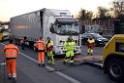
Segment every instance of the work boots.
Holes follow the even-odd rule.
[[[9,80],[13,79],[11,78],[13,77],[8,77]]]
[[[86,54],[89,55],[89,53]]]
[[[42,66],[43,67],[47,66],[43,63]]]
[[[39,63],[38,66],[40,67],[42,67],[40,66],[45,67],[45,63],[41,63],[43,64]]]
[[[38,65],[40,68],[41,64],[41,63],[39,63]]]
[[[88,53],[86,54],[92,56],[94,54],[92,53]]]
[[[13,83],[17,83],[17,78],[15,76],[13,79],[12,77]]]

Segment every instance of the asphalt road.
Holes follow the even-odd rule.
[[[95,47],[93,48],[94,52],[94,55],[102,55],[102,53],[103,47]],[[82,45],[81,49],[82,47],[82,55],[87,55],[87,46],[86,45]]]
[[[63,64],[61,59],[56,58],[55,61],[55,65],[48,65],[45,67],[38,67],[37,62],[37,53],[33,51],[30,49],[26,48],[25,52],[20,49],[20,54],[17,59],[17,72],[18,80],[17,78],[18,83],[116,83],[112,81],[111,81],[107,75],[105,75],[103,71],[95,67],[84,64],[79,65],[71,66],[67,64],[65,65]],[[94,50],[94,55],[101,55],[102,53],[102,47],[95,47]],[[86,46],[82,46],[82,55],[85,56],[86,56],[86,51],[87,47]],[[1,65],[0,70],[0,72],[2,72],[3,79],[4,77],[4,65]],[[6,83],[12,83],[11,81],[7,79],[7,75],[5,72]],[[3,56],[0,56],[0,61],[1,63],[5,61],[4,60]],[[0,50],[2,50],[3,45],[0,44]],[[5,44],[6,44],[6,42],[2,42]],[[1,51],[0,54],[1,55],[2,55]],[[2,82],[5,83],[5,81]],[[47,65],[47,60],[46,63]]]

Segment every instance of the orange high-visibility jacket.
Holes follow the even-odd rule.
[[[38,40],[34,45],[38,50],[45,51],[46,46],[43,40]]]
[[[18,47],[13,44],[8,44],[10,45],[5,46],[3,50],[3,52],[6,58],[16,58],[19,53],[19,51]]]

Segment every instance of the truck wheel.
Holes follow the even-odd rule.
[[[119,59],[111,59],[108,63],[107,68],[107,72],[109,76],[112,80],[120,82],[124,82],[124,77],[123,79],[124,75],[124,61],[123,61]]]

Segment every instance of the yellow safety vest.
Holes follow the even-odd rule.
[[[73,42],[65,42],[64,45],[65,50],[70,51],[74,51],[76,49],[75,46],[75,42],[71,41]]]
[[[92,40],[88,39],[88,41],[87,39],[88,43],[94,43],[95,41],[93,38]]]

